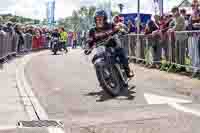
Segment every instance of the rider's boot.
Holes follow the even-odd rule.
[[[124,66],[125,70],[126,73],[128,78],[130,78],[134,77],[134,74],[132,70],[130,69],[129,65],[126,65]]]

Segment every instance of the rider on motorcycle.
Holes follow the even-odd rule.
[[[97,11],[94,18],[96,26],[97,27],[93,27],[95,28],[90,29],[89,33],[89,37],[88,39],[89,45],[88,47],[90,48],[96,44],[94,43],[96,43],[103,40],[104,39],[114,34],[119,31],[120,31],[121,26],[119,26],[115,24],[111,24],[107,22],[107,15],[105,11],[104,10],[100,10],[98,11]],[[130,66],[129,68],[128,58],[125,53],[124,49],[120,46],[119,41],[116,41],[116,45],[111,47],[115,47],[117,56],[120,58],[120,61],[123,65],[125,69],[126,73],[129,78],[134,76],[134,75],[131,71]],[[88,52],[87,50],[84,52]]]
[[[54,31],[52,33],[52,37],[56,37],[59,38],[60,37],[60,33],[59,33],[58,29],[54,29]]]
[[[54,29],[54,30],[51,35],[52,40],[54,38],[60,38],[60,35],[58,29]],[[51,48],[53,48],[53,42],[51,42]]]

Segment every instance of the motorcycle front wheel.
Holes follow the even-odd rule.
[[[121,90],[121,89],[123,86],[123,85],[122,81],[120,77],[120,73],[116,67],[115,66],[115,65],[101,65],[97,67],[96,68],[96,74],[99,82],[101,86],[104,90],[107,93],[112,96],[118,96],[120,94]]]

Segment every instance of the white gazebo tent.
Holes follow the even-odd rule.
[[[185,9],[187,13],[187,14],[191,14],[192,12],[192,3],[188,0],[184,0],[178,5],[179,9]]]

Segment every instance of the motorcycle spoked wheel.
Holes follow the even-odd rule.
[[[97,77],[99,81],[101,86],[106,92],[107,93],[112,96],[114,97],[119,95],[123,86],[122,81],[120,77],[120,74],[118,70],[114,65],[110,66],[104,66],[106,65],[102,66],[96,69],[96,71]]]

